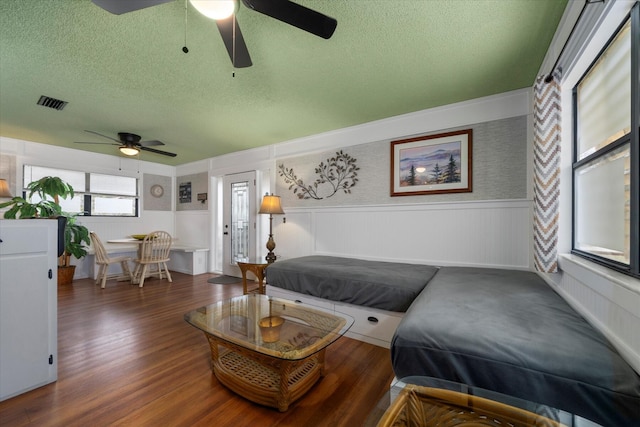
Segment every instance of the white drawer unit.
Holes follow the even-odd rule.
[[[332,301],[294,292],[271,286],[266,286],[266,294],[278,298],[296,301],[302,304],[307,304],[320,307],[338,312],[347,314],[354,318],[354,323],[345,336],[389,349],[391,340],[396,329],[403,317],[405,313],[393,312],[361,306]]]
[[[46,220],[27,219],[23,220],[0,220],[0,401],[57,380],[57,220]]]

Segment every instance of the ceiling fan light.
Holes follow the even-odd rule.
[[[198,12],[211,19],[218,20],[223,20],[229,18],[235,12],[236,6],[236,0],[189,0]]]
[[[120,152],[128,156],[134,156],[138,154],[139,153],[139,149],[129,146],[122,146],[120,147],[119,148]]]

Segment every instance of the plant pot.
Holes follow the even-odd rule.
[[[269,343],[278,341],[280,336],[280,330],[284,322],[284,318],[277,316],[273,316],[262,318],[259,322],[259,326],[261,331],[263,342]]]
[[[58,282],[59,287],[63,285],[68,285],[72,283],[75,271],[76,266],[74,264],[69,266],[58,266],[57,274]]]

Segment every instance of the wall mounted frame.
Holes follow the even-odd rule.
[[[390,189],[390,196],[418,195],[472,192],[472,129],[458,131],[417,137],[391,142]]]

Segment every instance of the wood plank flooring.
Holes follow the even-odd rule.
[[[206,283],[212,274],[192,276],[172,272],[174,281],[149,279],[142,290],[125,282],[109,281],[103,290],[90,279],[75,280],[72,285],[59,287],[58,308],[58,381],[0,403],[0,426],[7,426],[255,426],[361,426],[387,391],[393,377],[389,350],[343,337],[327,349],[326,359],[327,373],[311,390],[284,413],[246,401],[221,385],[210,370],[210,352],[204,335],[183,320],[183,314],[195,308],[226,298],[242,294],[242,284],[220,285]]]

